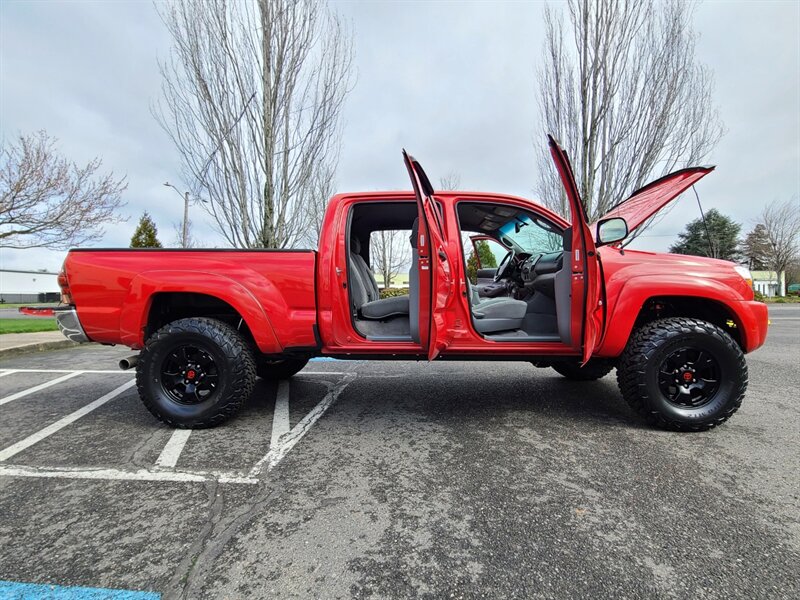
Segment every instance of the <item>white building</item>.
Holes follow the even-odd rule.
[[[20,303],[57,302],[60,298],[60,291],[57,281],[57,273],[42,271],[27,271],[4,269],[0,269],[0,303]]]
[[[781,272],[779,275],[772,271],[764,271],[756,270],[751,272],[753,280],[753,289],[767,297],[781,296],[785,296],[786,292],[785,279],[785,272]]]

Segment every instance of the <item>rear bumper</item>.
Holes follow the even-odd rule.
[[[91,341],[86,335],[81,324],[76,311],[74,307],[57,308],[54,312],[58,326],[63,335],[72,341],[82,343]]]
[[[744,301],[735,303],[735,309],[737,313],[738,325],[741,329],[741,335],[743,347],[745,352],[751,352],[763,345],[766,339],[769,321],[768,309],[767,305],[761,302],[753,301]]]

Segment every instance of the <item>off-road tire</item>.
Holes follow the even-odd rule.
[[[137,388],[143,404],[159,420],[174,428],[205,428],[217,426],[234,416],[251,395],[256,380],[256,364],[250,347],[241,334],[231,325],[215,319],[198,317],[177,320],[166,325],[153,334],[147,341],[138,361],[136,372]],[[170,353],[182,344],[200,346],[213,358],[218,378],[215,392],[206,400],[193,404],[182,404],[175,401],[162,384],[161,368]]]
[[[590,359],[585,366],[581,367],[579,362],[565,361],[554,362],[551,366],[557,372],[568,379],[576,381],[591,381],[599,379],[605,376],[613,370],[614,366],[613,362],[601,359]]]
[[[309,358],[289,358],[277,360],[270,360],[259,358],[257,361],[257,375],[261,378],[273,380],[277,380],[288,379],[304,368],[309,362]]]
[[[731,417],[741,405],[748,383],[747,366],[741,348],[724,330],[710,323],[698,319],[677,317],[658,320],[646,324],[634,332],[619,361],[617,372],[618,385],[622,395],[631,408],[651,424],[666,429],[678,431],[703,431],[721,424]],[[658,375],[664,361],[671,353],[687,346],[706,351],[715,359],[720,371],[718,388],[705,405],[695,408],[680,408],[668,400],[659,388]]]

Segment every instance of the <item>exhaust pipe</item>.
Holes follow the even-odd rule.
[[[124,371],[135,367],[138,363],[139,355],[132,355],[119,361],[119,368]]]

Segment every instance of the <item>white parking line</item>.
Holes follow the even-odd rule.
[[[175,429],[170,438],[156,461],[156,466],[164,468],[174,468],[192,431],[191,429]]]
[[[4,461],[10,458],[53,434],[111,400],[133,386],[136,380],[132,379],[96,400],[22,440],[0,451],[0,462]]]
[[[60,468],[14,465],[0,465],[0,476],[96,480],[171,482],[202,482],[216,480],[222,483],[233,483],[256,484],[260,480],[237,473],[190,471],[161,471],[144,469],[134,470],[125,470],[109,468],[90,468],[70,467]]]
[[[270,448],[275,447],[280,443],[280,438],[290,431],[289,406],[289,395],[290,385],[288,380],[280,380],[278,384],[276,396],[275,407],[273,415],[272,432]]]
[[[282,436],[277,446],[271,446],[269,451],[249,472],[249,477],[256,477],[265,469],[272,470],[309,430],[334,402],[355,377],[352,373],[345,376],[336,384],[330,390],[322,400],[288,433]]]
[[[157,482],[201,482],[214,480],[223,483],[254,484],[260,482],[258,476],[264,469],[268,471],[275,467],[300,440],[333,403],[342,391],[358,374],[351,372],[322,371],[301,373],[297,375],[344,376],[338,383],[325,382],[329,392],[294,428],[290,428],[289,411],[289,381],[278,381],[270,451],[248,472],[232,472],[183,470],[174,470],[192,430],[174,430],[152,469],[128,469],[81,467],[41,467],[25,465],[1,464],[9,459],[50,436],[133,387],[136,381],[132,379],[103,396],[20,441],[0,451],[0,476],[95,480],[148,481]],[[56,370],[34,369],[0,369],[0,377],[8,374],[33,372],[64,373],[63,376],[4,398],[0,400],[1,404],[46,388],[84,373],[104,373],[123,374],[116,370]]]
[[[0,406],[17,399],[42,390],[84,373],[84,371],[74,371],[52,380],[5,397],[0,399]]]

